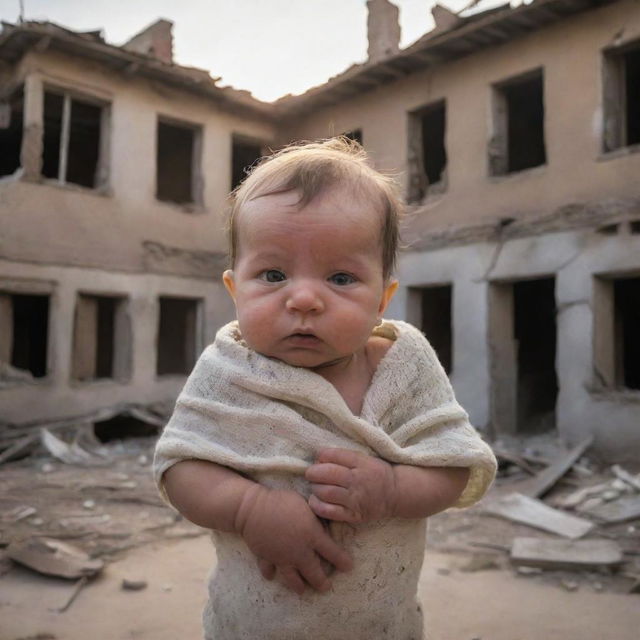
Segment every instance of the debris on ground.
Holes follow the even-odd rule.
[[[603,504],[600,504],[582,512],[607,523],[620,523],[640,518],[640,495],[624,496],[614,501],[607,501]],[[602,499],[607,500],[605,493]]]
[[[124,578],[121,584],[121,588],[124,590],[137,591],[145,589],[148,585],[145,580],[136,580]]]
[[[460,571],[465,572],[474,572],[499,569],[501,566],[497,554],[474,554],[463,564],[459,568]]]
[[[640,591],[640,515],[633,509],[640,497],[640,469],[627,465],[602,466],[589,457],[588,445],[584,442],[570,450],[549,435],[495,443],[500,465],[499,475],[489,495],[480,504],[464,511],[450,510],[429,519],[429,547],[454,554],[451,567],[437,569],[441,574],[511,568],[522,579],[540,581],[562,589],[587,589],[596,593],[614,591],[621,593]],[[108,426],[77,420],[64,428],[49,425],[44,428],[57,439],[44,438],[59,453],[58,457],[42,443],[39,427],[29,455],[3,463],[0,469],[0,575],[17,568],[6,552],[11,544],[51,539],[76,546],[92,561],[99,560],[107,565],[131,548],[169,540],[205,535],[209,532],[186,521],[160,499],[151,474],[155,436],[112,439]],[[118,586],[124,590],[144,589],[148,585],[141,575],[128,575]],[[68,608],[86,584],[75,583],[64,606]],[[618,515],[612,519],[599,515],[603,507],[615,508]],[[6,444],[5,431],[0,427],[0,449]],[[518,540],[534,538],[528,547]],[[530,495],[521,493],[521,488],[529,486]],[[157,585],[168,592],[172,585]],[[533,561],[531,545],[538,551]],[[142,412],[135,419],[150,417]]]
[[[518,537],[514,539],[510,554],[510,560],[516,566],[522,566],[552,569],[589,569],[605,567],[616,567],[624,562],[622,550],[616,542],[606,539],[570,540],[547,539],[527,537]]]
[[[91,557],[108,561],[127,549],[167,538],[175,539],[205,535],[207,531],[184,520],[161,500],[151,474],[151,462],[156,438],[144,437],[101,443],[102,453],[110,461],[108,466],[70,465],[43,453],[5,464],[0,470],[0,548],[32,538],[47,538],[73,543]]]
[[[583,455],[593,442],[593,437],[589,437],[581,442],[565,454],[561,455],[542,471],[523,483],[518,489],[518,492],[527,496],[534,498],[540,497],[547,493],[557,482],[560,478],[566,474],[569,470]]]
[[[66,464],[82,466],[87,466],[110,465],[105,453],[100,451],[102,447],[93,451],[82,447],[78,441],[78,435],[83,432],[87,432],[92,429],[92,425],[84,425],[78,428],[76,438],[70,444],[55,435],[45,428],[41,428],[41,443],[48,453],[54,458]]]
[[[496,499],[488,500],[483,507],[485,512],[570,538],[580,538],[592,530],[595,525],[590,521],[563,512],[548,506],[541,501],[516,492],[513,492]]]
[[[499,522],[511,523],[511,534],[466,542],[471,546],[490,548],[505,552],[518,575],[549,581],[571,592],[583,585],[597,592],[613,589],[626,594],[640,588],[636,583],[640,582],[640,475],[637,468],[616,464],[607,467],[588,457],[591,439],[584,440],[569,450],[549,435],[503,439],[495,446],[499,463],[499,474],[491,495],[470,511],[481,515],[500,516]]]
[[[157,434],[167,421],[172,408],[164,403],[155,403],[147,406],[132,404],[122,404],[100,409],[91,413],[63,418],[51,421],[41,420],[19,425],[0,424],[0,465],[26,456],[41,454],[43,451],[68,464],[91,464],[97,462],[96,458],[101,456],[101,442],[94,436],[94,427],[99,424],[108,424],[116,420],[130,420],[146,425]]]
[[[84,575],[76,583],[74,587],[66,601],[62,606],[57,609],[57,613],[63,613],[68,610],[86,584],[87,584],[89,580],[89,576]]]
[[[31,537],[25,540],[13,541],[6,549],[7,556],[12,560],[44,574],[69,579],[75,579],[92,576],[100,572],[104,567],[104,562],[99,559],[93,559],[81,549],[75,546],[56,539]]]

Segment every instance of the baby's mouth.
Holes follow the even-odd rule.
[[[309,343],[314,343],[320,340],[314,333],[306,331],[298,331],[290,334],[289,339],[292,341],[297,342],[302,344]]]

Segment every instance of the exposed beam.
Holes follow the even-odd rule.
[[[42,37],[38,40],[34,46],[35,50],[40,53],[44,53],[48,49],[50,45],[52,40],[51,36],[46,35]]]

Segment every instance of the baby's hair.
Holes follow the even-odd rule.
[[[243,182],[231,193],[228,223],[229,255],[232,269],[237,255],[237,238],[236,217],[247,202],[265,196],[295,190],[301,194],[297,205],[302,208],[327,189],[334,186],[346,185],[376,201],[378,211],[382,214],[381,227],[383,277],[387,280],[394,270],[399,241],[399,226],[403,207],[399,196],[397,183],[390,177],[382,174],[369,165],[367,154],[360,144],[342,136],[316,142],[307,142],[292,144],[258,161]]]

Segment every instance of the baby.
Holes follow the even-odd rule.
[[[424,552],[426,518],[450,506],[469,506],[483,495],[495,474],[495,458],[468,422],[435,355],[420,332],[402,321],[384,322],[383,314],[398,285],[392,276],[398,241],[400,204],[393,181],[371,168],[361,147],[342,138],[289,147],[262,161],[233,195],[230,223],[231,269],[223,274],[224,285],[236,304],[237,320],[222,328],[196,364],[157,447],[154,465],[157,481],[165,497],[190,521],[212,530],[218,556],[203,620],[207,640],[366,639],[418,640],[423,638],[423,619],[415,595]]]

